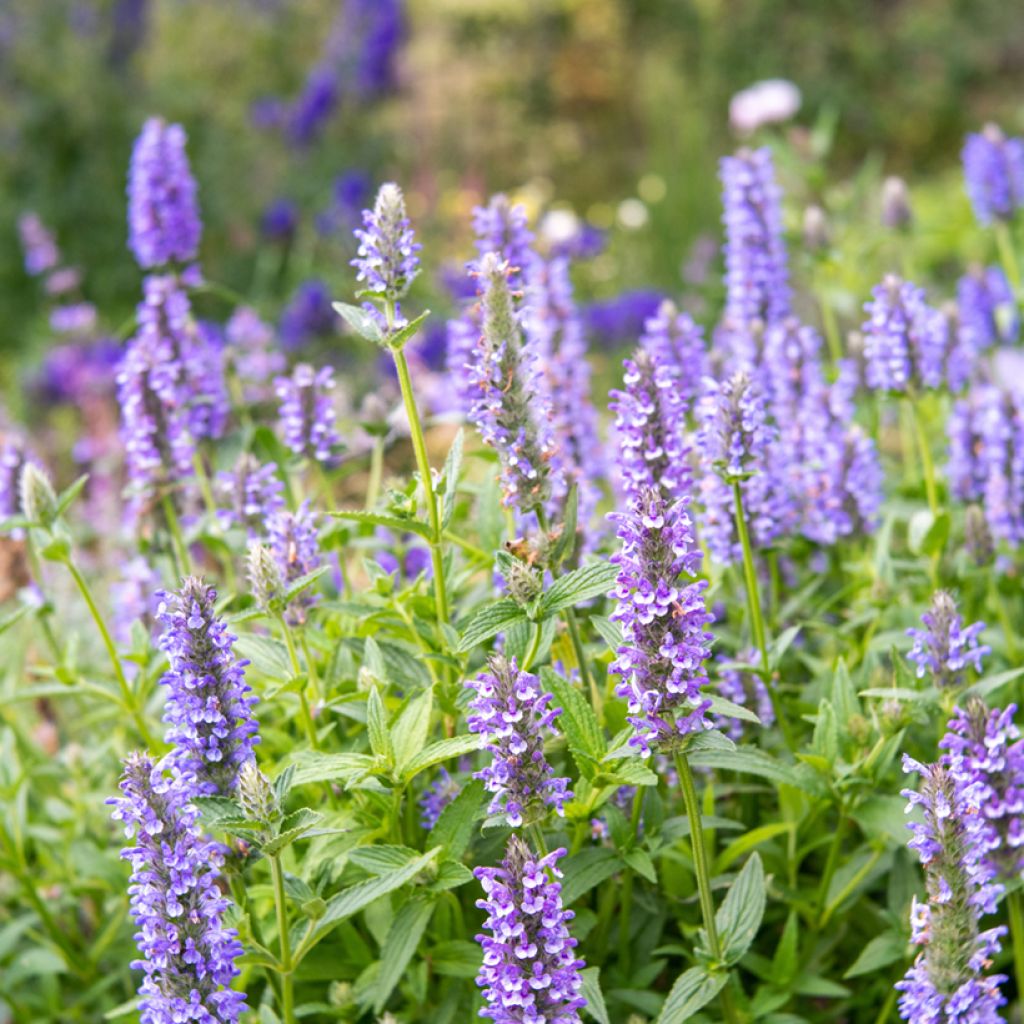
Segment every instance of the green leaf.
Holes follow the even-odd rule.
[[[457,432],[447,455],[443,472],[443,484],[444,488],[441,530],[447,529],[451,522],[454,513],[456,500],[458,483],[461,470],[464,441],[464,432],[461,427]]]
[[[545,688],[554,695],[555,705],[561,708],[563,713],[558,717],[558,726],[565,735],[570,751],[577,756],[577,764],[581,773],[589,777],[593,774],[591,762],[600,762],[606,752],[605,739],[596,714],[590,703],[577,688],[551,669],[546,667],[540,671]]]
[[[714,870],[715,875],[725,872],[737,860],[747,852],[776,837],[794,831],[795,823],[790,821],[767,824],[746,832],[723,849],[716,860]]]
[[[394,752],[388,727],[387,716],[379,690],[375,686],[370,692],[367,705],[367,728],[371,749],[376,756],[384,758],[389,765],[394,763]]]
[[[373,875],[380,876],[399,869],[413,861],[418,855],[418,851],[408,846],[381,844],[356,847],[349,851],[349,861]]]
[[[292,785],[297,786],[310,783],[333,781],[346,784],[364,777],[373,771],[375,761],[371,755],[350,753],[328,754],[311,751],[303,751],[295,756],[293,763],[294,771],[292,778]]]
[[[844,979],[856,977],[874,972],[879,969],[904,958],[907,954],[908,943],[906,937],[895,931],[888,931],[874,937],[868,942],[852,965],[843,975]]]
[[[292,679],[292,670],[286,648],[283,644],[272,638],[249,633],[241,633],[234,648],[241,657],[251,662],[258,671],[270,678],[281,681]]]
[[[600,561],[587,564],[557,579],[543,596],[539,606],[539,616],[548,617],[564,609],[569,608],[592,598],[606,596],[613,587],[618,571],[617,566],[605,561]]]
[[[751,945],[761,924],[766,904],[766,886],[763,868],[759,854],[754,852],[730,887],[725,899],[715,915],[716,925],[721,939],[724,959],[730,965],[737,963]]]
[[[381,951],[379,972],[376,979],[374,999],[374,1012],[379,1014],[404,973],[418,946],[433,913],[435,905],[434,900],[414,899],[403,905],[395,916]]]
[[[335,311],[349,326],[356,334],[366,340],[378,345],[385,345],[384,335],[377,318],[369,311],[361,307],[340,302],[335,302],[331,305]]]
[[[772,961],[772,981],[779,987],[785,987],[791,981],[795,974],[799,963],[799,918],[796,911],[790,911],[782,936]]]
[[[428,689],[417,694],[407,701],[398,718],[391,729],[391,742],[394,752],[396,770],[400,773],[412,759],[423,751],[430,728],[433,699],[432,691]]]
[[[605,881],[623,868],[623,861],[614,850],[604,847],[584,848],[567,859],[560,867],[564,873],[563,898],[565,905],[569,906],[591,889]]]
[[[302,808],[287,816],[282,820],[277,836],[262,845],[261,849],[266,855],[271,856],[281,851],[299,838],[312,830],[323,818],[322,814],[309,808]]]
[[[393,349],[399,349],[410,339],[417,333],[420,327],[430,314],[430,309],[425,311],[392,333],[386,338],[386,342],[389,347]]]
[[[625,863],[634,871],[652,884],[657,884],[658,878],[654,864],[646,850],[636,848],[625,852],[621,855]]]
[[[335,510],[330,513],[331,517],[369,526],[382,526],[399,533],[406,532],[416,534],[425,539],[430,540],[430,529],[428,525],[415,519],[362,510]]]
[[[327,907],[323,916],[317,921],[315,926],[303,941],[296,955],[298,960],[338,924],[357,913],[379,898],[409,883],[437,857],[440,848],[434,848],[401,868],[354,885],[337,894],[327,901]]]
[[[84,474],[76,479],[71,485],[59,494],[56,507],[56,514],[59,518],[78,497],[84,488],[89,478],[89,474]]]
[[[600,1024],[611,1024],[600,984],[600,967],[590,967],[584,969],[580,972],[582,983],[582,994],[586,1001],[585,1011]]]
[[[429,885],[430,891],[439,892],[459,887],[474,880],[474,874],[463,864],[458,860],[446,859],[439,865],[437,877]]]
[[[284,600],[286,603],[291,601],[306,589],[310,587],[319,579],[332,569],[330,565],[323,565],[314,570],[299,577],[289,585],[284,594]]]
[[[715,694],[707,693],[705,699],[710,701],[710,710],[714,713],[760,725],[762,724],[758,716],[749,708]]]
[[[551,562],[556,568],[571,558],[575,550],[577,539],[578,491],[577,485],[573,483],[567,496],[562,521],[561,533],[552,550]]]
[[[486,795],[483,784],[480,780],[471,780],[461,790],[452,802],[443,809],[429,835],[429,841],[433,845],[442,847],[446,856],[455,859],[461,858],[470,843],[478,821],[483,815]]]
[[[657,1020],[657,1024],[682,1024],[717,996],[728,980],[728,974],[724,972],[712,974],[703,966],[695,966],[686,971],[678,977],[667,997]]]
[[[624,639],[622,630],[618,623],[604,616],[596,615],[590,615],[589,621],[613,653],[617,652]]]
[[[458,652],[464,653],[500,632],[506,631],[519,622],[527,622],[527,617],[522,608],[512,598],[503,598],[478,610],[463,629]]]
[[[908,546],[915,555],[934,555],[941,552],[949,536],[951,521],[948,512],[941,511],[934,515],[929,510],[923,509],[912,514],[908,528]]]
[[[436,764],[474,752],[482,747],[485,738],[480,735],[461,735],[430,743],[407,763],[402,774],[403,780],[408,781],[420,772]]]
[[[1024,666],[986,677],[973,684],[966,692],[981,697],[985,697],[1024,674]],[[0,632],[2,632],[2,626],[0,626]]]
[[[749,747],[740,747],[733,751],[717,750],[696,750],[690,759],[694,764],[758,776],[773,782],[786,784],[802,790],[809,791],[810,783],[791,766],[786,764],[758,749]]]

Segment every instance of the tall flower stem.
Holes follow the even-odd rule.
[[[415,399],[407,361],[403,349],[397,348],[392,350],[418,469],[421,479],[428,512],[431,534],[429,542],[433,572],[436,614],[439,627],[449,621],[449,612],[445,587],[441,519],[433,484],[422,424]],[[393,308],[389,305],[388,314],[389,326],[393,315]]]
[[[84,577],[72,559],[68,558],[65,563],[78,589],[90,612],[108,655],[127,711],[131,714],[140,737],[148,747],[154,747],[154,741],[139,707],[138,703],[125,674],[116,646]]]
[[[280,854],[275,854],[269,857],[273,882],[280,953],[281,973],[281,1011],[284,1024],[295,1024],[293,964],[287,915],[287,909],[283,873],[280,862]]]
[[[711,886],[711,879],[701,820],[701,812],[691,769],[685,754],[675,751],[674,759],[682,790],[686,812],[690,823],[690,834],[699,899],[709,951],[713,959],[720,962],[722,958],[722,948],[716,925],[714,901]],[[722,989],[721,998],[723,1016],[727,1024],[734,1024],[738,1020],[728,984]]]
[[[297,678],[301,680],[298,690],[303,721],[303,725],[312,748],[318,750],[318,741],[311,712],[305,692],[306,680],[302,679],[304,675],[291,629],[282,613],[277,619],[284,637],[293,674]]]
[[[601,717],[602,701],[598,692],[587,663],[577,619],[573,608],[569,607],[562,612],[576,659],[579,667],[581,682],[589,690],[595,712]],[[546,535],[549,531],[549,525],[546,513],[542,507],[538,505],[534,509],[540,529]],[[557,578],[558,572],[552,567],[551,572],[553,578]]]
[[[1015,305],[1021,302],[1021,274],[1012,237],[1007,223],[1000,220],[994,226],[995,237],[1001,263],[1009,281],[1014,298]]]
[[[828,851],[825,867],[819,888],[817,907],[817,916],[820,928],[826,906],[829,889],[837,867],[845,835],[845,828],[846,822],[844,805],[840,805],[839,816]]]
[[[788,721],[784,715],[779,696],[771,684],[769,659],[765,629],[752,547],[746,521],[740,480],[733,480],[732,484],[736,525],[742,551],[745,583],[753,638],[761,658],[761,669],[776,720],[779,724],[787,747],[792,750],[793,744]]]
[[[376,434],[373,439],[365,504],[366,511],[372,511],[375,506],[379,496],[383,473],[384,451],[384,438]]]
[[[171,553],[175,574],[179,579],[184,577],[189,571],[190,561],[188,550],[177,513],[170,495],[164,495],[161,503],[167,528],[171,539]]]
[[[930,510],[933,516],[938,514],[939,508],[938,493],[934,463],[927,435],[919,412],[917,396],[912,393],[908,397],[908,404],[922,467],[927,498]]]
[[[1007,902],[1010,932],[1013,951],[1015,979],[1018,993],[1024,993],[1024,899],[1024,895],[1019,888],[1007,894]]]
[[[833,364],[838,364],[843,356],[842,347],[835,312],[824,290],[819,287],[818,296],[823,328],[829,351]]]

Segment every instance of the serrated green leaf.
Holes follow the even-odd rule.
[[[724,961],[731,965],[739,961],[753,942],[762,920],[766,903],[766,886],[763,868],[759,854],[754,852],[730,887],[725,899],[714,916],[721,941]]]
[[[643,848],[635,848],[621,853],[625,864],[652,884],[657,884],[657,872],[650,856]]]
[[[552,669],[545,667],[540,671],[544,687],[553,694],[555,706],[560,707],[562,712],[558,719],[558,726],[565,735],[569,748],[578,757],[577,764],[583,775],[592,774],[591,762],[600,762],[605,753],[605,739],[594,709],[579,690]]]
[[[284,594],[284,600],[286,603],[291,601],[301,593],[311,586],[324,575],[331,570],[331,566],[327,565],[323,565],[314,570],[299,577],[288,586]]]
[[[334,301],[331,306],[356,334],[366,340],[378,345],[383,345],[385,341],[384,335],[377,318],[373,313],[359,306]]]
[[[390,765],[394,763],[394,752],[388,727],[386,711],[378,689],[374,687],[370,692],[367,704],[367,728],[371,749],[374,754],[382,758]]]
[[[287,651],[282,643],[272,638],[249,633],[242,633],[236,642],[235,649],[240,656],[248,661],[261,673],[272,679],[283,681],[291,679],[293,675]]]
[[[690,759],[694,764],[758,776],[773,782],[782,783],[805,791],[814,792],[808,780],[798,773],[793,767],[782,762],[768,754],[755,748],[747,747],[740,747],[733,751],[705,750],[695,751]]]
[[[431,882],[429,887],[431,891],[438,892],[456,888],[474,881],[474,874],[459,861],[448,859],[439,864],[437,877]]]
[[[586,1001],[585,1011],[600,1024],[611,1024],[600,984],[600,967],[590,967],[583,969],[580,973],[582,984],[582,994]]]
[[[445,856],[457,860],[462,857],[470,842],[478,821],[483,816],[486,794],[483,784],[480,780],[471,780],[461,790],[452,802],[444,808],[430,832],[429,840],[432,845],[442,847]]]
[[[432,690],[427,689],[408,700],[391,729],[391,742],[394,752],[396,770],[400,773],[409,762],[423,751],[430,729],[433,700]]]
[[[490,639],[498,633],[509,630],[514,624],[527,622],[526,613],[512,598],[503,598],[478,610],[463,629],[458,649],[460,653],[468,652],[478,644]]]
[[[657,1020],[657,1024],[682,1024],[717,996],[728,980],[728,973],[711,973],[701,965],[690,968],[677,978],[667,997]]]
[[[444,486],[441,529],[445,531],[451,523],[454,513],[459,479],[461,470],[464,442],[464,433],[461,427],[454,438],[446,458],[442,477]]]
[[[310,808],[302,808],[283,818],[278,834],[261,846],[262,851],[268,856],[272,856],[289,846],[299,838],[314,829],[323,818],[322,814]]]
[[[403,780],[408,781],[420,772],[436,764],[474,752],[483,745],[484,739],[481,735],[474,734],[448,738],[430,743],[407,763],[402,774]]]
[[[331,517],[364,525],[385,527],[398,533],[413,533],[427,540],[430,540],[430,529],[428,525],[418,520],[362,510],[335,510],[330,513]]]
[[[895,931],[887,931],[871,939],[865,946],[852,965],[842,976],[846,979],[856,977],[866,974],[873,973],[881,968],[904,958],[907,954],[908,938]]]
[[[569,906],[591,889],[605,881],[623,868],[624,864],[621,858],[614,850],[602,847],[584,849],[566,859],[560,868],[564,872],[563,897],[565,905]]]
[[[720,853],[715,863],[714,871],[716,875],[727,871],[732,864],[746,853],[763,843],[781,835],[791,832],[795,829],[795,822],[777,822],[767,824],[746,832],[731,843]]]
[[[589,621],[613,653],[617,653],[618,649],[623,643],[624,638],[622,630],[618,623],[604,616],[596,615],[590,615]]]
[[[375,762],[372,756],[364,754],[343,753],[339,754],[328,754],[311,751],[303,751],[295,756],[292,781],[293,787],[310,783],[331,781],[346,784],[366,776],[373,770]]]
[[[557,579],[541,599],[538,614],[542,617],[548,617],[592,598],[606,596],[614,585],[618,570],[616,566],[608,562],[602,561],[587,564]]]
[[[1024,675],[1024,666],[986,677],[973,684],[966,692],[981,697],[985,697],[1002,687]],[[2,626],[0,626],[0,632],[2,632]]]
[[[356,847],[349,851],[349,860],[369,873],[379,876],[400,869],[418,857],[418,851],[408,846],[384,844],[375,844]]]
[[[750,722],[758,725],[762,724],[758,716],[749,708],[715,694],[707,693],[704,699],[710,701],[710,712],[731,718]]]
[[[379,970],[374,988],[374,1013],[380,1013],[404,973],[418,946],[436,906],[433,900],[413,899],[403,905],[395,916],[381,951]]]
[[[395,330],[386,338],[386,342],[389,347],[393,349],[398,349],[403,347],[419,330],[424,321],[429,317],[431,310],[426,310],[405,325]]]

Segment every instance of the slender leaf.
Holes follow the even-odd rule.
[[[607,595],[613,587],[618,571],[615,565],[602,561],[585,565],[557,579],[543,596],[539,608],[539,614],[544,618],[590,599]]]
[[[380,1013],[405,971],[418,946],[433,913],[435,905],[434,900],[414,899],[402,906],[395,917],[381,951],[379,972],[376,979],[374,1001],[374,1013]]]
[[[682,1024],[717,996],[728,980],[728,974],[723,972],[711,974],[704,966],[695,966],[686,971],[678,977],[667,997],[657,1020],[657,1024]]]
[[[458,649],[459,652],[467,652],[478,644],[490,639],[498,633],[506,631],[517,623],[527,621],[526,615],[522,608],[511,598],[503,598],[480,609],[467,624],[462,634]]]

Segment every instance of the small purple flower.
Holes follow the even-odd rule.
[[[644,329],[644,325],[651,317],[656,316],[664,297],[661,293],[647,290],[636,290],[625,292],[607,299],[593,301],[581,309],[581,316],[587,333],[600,347],[612,349],[625,343],[632,344]]]
[[[963,684],[965,668],[970,664],[977,673],[981,671],[983,657],[991,652],[991,647],[978,644],[978,639],[985,627],[983,621],[964,627],[953,598],[947,591],[937,591],[933,597],[930,609],[920,618],[926,629],[910,628],[906,633],[915,641],[908,656],[917,666],[917,677],[922,678],[930,672],[938,688],[957,688]]]
[[[967,136],[962,153],[966,189],[977,220],[984,226],[996,221],[1006,221],[1012,218],[1017,210],[1024,202],[1024,140],[1006,137],[998,126],[988,123],[980,133],[971,133]]]
[[[567,928],[575,914],[563,908],[557,862],[566,852],[563,848],[538,858],[516,834],[509,838],[505,859],[499,868],[477,867],[474,872],[486,895],[476,905],[488,915],[483,925],[487,933],[476,937],[483,950],[483,962],[476,981],[482,990],[487,1006],[479,1014],[499,1024],[580,1024],[579,1010],[585,1005],[580,972],[585,963],[575,956],[576,941]]]
[[[197,256],[201,233],[196,184],[191,172],[186,152],[186,133],[180,125],[168,124],[160,118],[152,118],[146,121],[133,149],[128,186],[129,245],[140,267],[147,269],[191,262]]]
[[[420,824],[427,832],[435,826],[442,812],[455,798],[461,790],[461,783],[442,767],[439,771],[437,779],[425,789],[419,800],[421,815]]]
[[[748,649],[733,660],[751,665],[751,672],[733,667],[721,669],[717,684],[717,691],[720,696],[736,704],[749,708],[758,716],[762,728],[768,728],[774,724],[775,717],[769,692],[764,682],[756,672],[760,654],[754,649]],[[751,723],[723,714],[715,714],[715,723],[733,740],[738,742],[752,727]]]
[[[357,280],[363,283],[365,290],[390,302],[394,302],[403,297],[419,271],[419,259],[417,255],[421,247],[414,239],[414,234],[406,213],[405,201],[401,190],[395,183],[386,183],[379,189],[373,210],[363,210],[363,229],[357,229],[354,233],[359,243],[357,256],[351,263],[357,270]]]
[[[260,221],[261,234],[269,241],[284,244],[288,243],[293,239],[299,223],[299,212],[294,202],[286,198],[280,198],[275,200],[265,208]]]
[[[622,626],[624,639],[609,670],[621,678],[616,693],[628,701],[628,720],[637,732],[630,742],[646,757],[653,747],[672,749],[684,737],[709,726],[705,714],[711,703],[700,693],[707,680],[704,663],[710,655],[711,634],[703,628],[711,621],[703,597],[706,581],[693,581],[702,558],[686,508],[686,500],[672,502],[654,488],[644,488],[629,500],[627,512],[610,514],[622,546],[611,560],[620,567],[613,596],[619,604],[611,617]]]
[[[147,635],[152,635],[160,602],[157,592],[160,585],[160,576],[143,556],[136,556],[126,562],[121,570],[119,579],[111,585],[111,604],[113,612],[113,633],[119,643],[126,645],[131,641],[133,627],[140,622]]]
[[[329,338],[336,333],[337,316],[332,308],[330,291],[324,282],[316,278],[302,281],[281,313],[279,331],[283,347],[291,352],[301,348],[317,338]]]
[[[568,788],[569,779],[554,777],[554,770],[544,756],[544,734],[559,735],[553,721],[562,713],[560,708],[551,708],[552,694],[543,692],[535,675],[519,670],[516,662],[499,655],[491,659],[489,669],[464,685],[474,691],[467,723],[470,731],[484,735],[493,758],[492,763],[473,776],[484,780],[486,789],[494,795],[489,808],[490,814],[503,814],[511,827],[519,828],[527,819],[538,820],[551,806],[560,816],[572,793]]]
[[[281,402],[279,411],[282,434],[286,445],[294,454],[323,462],[331,461],[342,442],[336,428],[336,414],[330,394],[335,385],[333,369],[326,366],[316,370],[309,364],[299,363],[288,377],[279,377],[275,382],[275,390]]]
[[[243,453],[237,460],[233,469],[219,473],[217,479],[217,493],[223,504],[218,511],[218,517],[224,527],[238,526],[246,529],[251,538],[263,532],[269,518],[284,507],[283,491],[284,487],[275,464],[261,464],[251,453]]]
[[[956,708],[946,735],[938,745],[947,752],[942,758],[961,793],[972,794],[984,824],[985,840],[983,846],[987,872],[1008,882],[1018,879],[1024,864],[1024,741],[1014,721],[1016,705],[990,710],[979,697],[970,696],[964,709]]]
[[[903,979],[897,983],[901,1016],[912,1024],[933,1024],[940,1021],[957,1021],[966,1024],[997,1024],[1001,1019],[996,1010],[1006,1002],[998,986],[1007,979],[1000,975],[986,977],[983,973],[1000,946],[1005,926],[979,932],[978,923],[982,914],[993,912],[1002,887],[994,884],[984,858],[984,823],[978,813],[979,787],[958,787],[950,771],[942,764],[924,765],[904,755],[904,772],[917,771],[922,777],[920,791],[904,790],[909,810],[919,807],[925,820],[908,824],[913,836],[908,845],[919,854],[926,873],[927,903],[915,902],[911,912],[912,941],[923,949]]]
[[[267,534],[271,550],[286,586],[315,571],[321,563],[318,529],[318,517],[305,501],[296,512],[279,511],[272,515],[267,524]],[[317,595],[307,588],[289,602],[285,615],[286,621],[291,625],[302,625],[306,620],[308,609],[317,601]]]
[[[721,383],[709,378],[704,381],[704,392],[697,406],[697,416],[701,426],[699,441],[703,458],[726,480],[740,479],[759,470],[763,463],[767,445],[774,439],[773,429],[768,425],[762,393],[749,374],[741,371]]]
[[[31,211],[20,215],[18,222],[18,231],[24,255],[24,264],[26,272],[31,276],[38,276],[57,267],[60,260],[60,253],[53,235],[46,227],[38,215]]]
[[[670,300],[665,300],[659,306],[655,314],[645,321],[643,333],[640,339],[640,347],[669,369],[675,381],[675,387],[688,408],[696,399],[700,391],[701,383],[707,372],[707,352],[702,330],[688,314],[680,312]]]
[[[966,333],[968,342],[975,351],[982,351],[997,343],[1004,344],[1015,342],[1018,337],[1020,323],[1015,301],[1005,274],[998,266],[983,267],[974,266],[959,280],[957,290],[957,303],[961,328]]]
[[[937,388],[947,387],[954,392],[963,389],[973,368],[973,351],[964,347],[966,340],[958,331],[951,331],[946,316],[926,303],[924,290],[890,274],[872,293],[873,299],[864,306],[868,316],[862,328],[866,366],[866,382],[871,389],[904,393],[912,387]]]
[[[225,355],[233,364],[239,378],[245,385],[244,396],[247,401],[261,401],[266,398],[269,383],[286,368],[285,355],[275,346],[273,329],[251,307],[239,306],[225,325]]]
[[[168,726],[166,740],[176,748],[170,756],[175,766],[194,781],[196,795],[231,795],[242,764],[253,757],[253,747],[259,742],[258,725],[251,712],[256,700],[246,682],[244,670],[248,662],[237,658],[232,649],[236,639],[215,611],[217,591],[198,577],[187,577],[178,591],[159,593],[158,619],[165,629],[158,645],[168,655],[169,667],[160,682],[169,689],[164,719]]]
[[[776,183],[771,151],[765,147],[757,150],[742,149],[735,156],[722,158],[720,166],[720,175],[723,188],[723,221],[725,228],[726,299],[725,318],[736,325],[758,320],[769,323],[789,315],[791,298],[788,277],[787,256],[782,234],[781,191]]]
[[[230,904],[219,886],[224,847],[202,835],[192,798],[197,794],[192,780],[174,765],[154,764],[148,755],[137,753],[128,755],[121,784],[122,797],[108,801],[115,807],[111,817],[124,823],[126,836],[135,838],[134,845],[123,849],[121,856],[131,864],[131,912],[138,929],[135,938],[142,958],[131,964],[145,973],[140,988],[140,1020],[145,1024],[175,1024],[186,1021],[201,1021],[210,1024],[235,1024],[246,1007],[245,995],[229,987],[240,972],[234,962],[243,951],[235,930],[223,925]]]
[[[49,319],[50,327],[55,333],[85,335],[94,331],[97,323],[97,311],[95,306],[88,302],[75,302],[56,305],[51,310]]]

